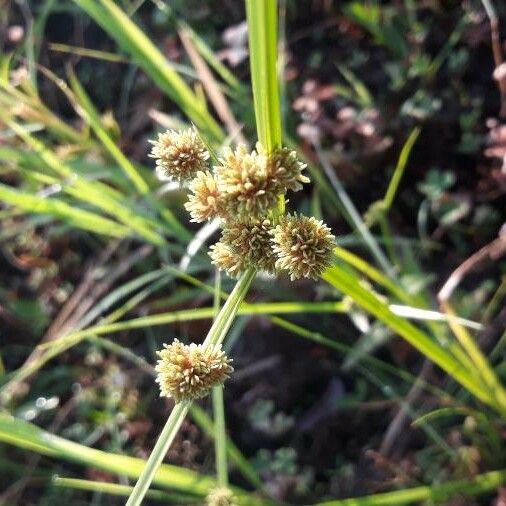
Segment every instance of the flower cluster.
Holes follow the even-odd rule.
[[[190,345],[185,345],[176,339],[170,345],[164,344],[164,348],[157,352],[159,359],[155,368],[158,374],[156,380],[160,387],[161,396],[171,397],[177,402],[196,399],[206,396],[211,388],[224,383],[233,371],[233,367],[230,364],[232,360],[227,358],[220,345],[208,345],[191,343]]]
[[[203,142],[197,132],[190,128],[189,130],[180,132],[169,130],[167,132],[159,134],[157,140],[151,142],[153,146],[149,156],[155,159],[157,175],[162,179],[169,179],[177,181],[181,183],[185,183],[193,179],[199,171],[205,170],[209,157],[209,153]]]
[[[289,190],[298,191],[309,179],[301,173],[306,166],[298,160],[294,152],[284,148],[279,149],[269,156],[259,143],[257,149],[249,152],[243,144],[234,150],[227,148],[211,172],[207,171],[197,172],[195,180],[189,185],[190,195],[186,208],[190,213],[193,221],[200,222],[215,218],[221,218],[224,222],[238,217],[263,218],[276,205],[278,198]]]
[[[285,147],[278,148],[269,154],[259,143],[252,152],[242,145],[233,150],[227,147],[213,169],[207,164],[210,156],[198,134],[193,129],[180,133],[172,131],[161,134],[155,142],[150,156],[156,158],[157,170],[165,176],[188,184],[189,198],[185,206],[193,221],[199,223],[218,218],[223,226],[220,240],[210,248],[210,255],[214,264],[232,277],[238,277],[249,267],[272,274],[286,271],[291,280],[302,278],[318,279],[330,262],[335,238],[324,223],[315,219],[295,214],[276,217],[275,209],[280,197],[291,191],[299,191],[309,180],[303,173],[306,165],[298,159],[295,152]]]
[[[226,150],[213,168],[209,166],[210,153],[194,128],[183,132],[169,131],[158,135],[150,154],[156,161],[156,171],[161,179],[170,179],[189,186],[189,198],[185,206],[194,222],[203,222],[219,218],[222,225],[221,239],[209,249],[213,264],[233,277],[238,277],[250,267],[272,274],[286,271],[292,281],[303,277],[317,280],[330,263],[335,238],[324,223],[313,218],[295,214],[289,214],[278,217],[274,211],[280,197],[291,191],[299,191],[309,180],[303,173],[306,165],[298,160],[295,152],[287,148],[278,148],[269,154],[260,144],[251,152],[244,146]],[[231,363],[219,345],[185,345],[177,340],[158,351],[159,359],[156,366],[157,378],[162,396],[171,397],[177,402],[205,397],[213,386],[223,384],[233,370]],[[208,504],[225,506],[235,504],[229,489],[217,489],[208,496]]]
[[[303,277],[318,280],[322,273],[329,264],[329,260],[335,245],[335,239],[330,230],[323,222],[311,217],[287,214],[281,217],[277,225],[272,232],[273,238],[273,249],[277,257],[276,264],[277,268],[286,270],[290,275],[291,280]]]
[[[211,490],[206,498],[206,506],[237,506],[234,495],[230,489],[226,487],[219,487]]]
[[[236,277],[250,265],[258,269],[272,274],[276,273],[276,258],[272,246],[272,235],[273,229],[271,221],[267,218],[259,219],[241,219],[229,221],[223,229],[220,241],[211,247],[210,255],[214,264],[221,270],[225,271],[232,277]]]

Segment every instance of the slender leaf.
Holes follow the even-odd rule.
[[[206,108],[175,70],[170,66],[165,57],[138,26],[129,18],[123,10],[111,0],[73,0],[86,12],[127,52],[146,73],[185,113],[196,126],[211,139],[220,143],[225,137],[223,132]]]

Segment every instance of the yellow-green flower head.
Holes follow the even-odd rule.
[[[212,387],[223,384],[233,371],[233,367],[229,364],[233,361],[227,357],[221,348],[221,344],[213,345],[195,344],[185,345],[176,339],[170,345],[164,344],[164,348],[157,352],[159,359],[155,368],[158,374],[156,381],[160,387],[161,396],[171,397],[177,402],[197,399],[206,396]]]
[[[297,158],[296,152],[285,147],[275,149],[268,157],[268,172],[276,183],[279,189],[279,193],[285,194],[288,190],[296,192],[302,189],[302,184],[310,182],[309,178],[302,173],[307,166]],[[265,149],[257,142],[257,151],[265,155]]]
[[[277,257],[276,267],[287,271],[292,281],[303,277],[318,280],[325,269],[332,263],[332,252],[335,246],[335,238],[328,227],[322,222],[313,217],[287,214],[281,217],[278,224],[272,232],[273,249]]]
[[[230,245],[221,240],[210,247],[209,255],[212,259],[212,263],[217,266],[219,270],[225,271],[230,277],[237,278],[245,271],[248,266],[244,258],[237,254]]]
[[[203,172],[201,171],[197,173],[195,178],[190,182],[189,187],[190,194],[185,207],[192,217],[191,221],[200,223],[217,217],[225,215],[223,196],[219,190],[216,179],[209,171]]]
[[[189,129],[185,131],[168,130],[164,133],[160,133],[155,141],[150,141],[153,145],[151,153],[148,155],[156,160],[156,171],[158,176],[162,179],[168,179],[184,183],[194,178],[199,171],[205,171],[208,166],[209,153],[197,132],[193,129]]]
[[[269,219],[242,219],[227,222],[222,232],[221,242],[228,246],[233,253],[234,258],[240,258],[247,266],[251,266],[258,270],[265,271],[272,274],[276,271],[275,267],[276,257],[272,249],[271,239],[272,225]]]
[[[238,504],[235,500],[234,496],[231,490],[226,487],[219,487],[210,491],[206,498],[206,506],[238,506]]]
[[[219,166],[215,166],[215,174],[218,181],[218,187],[225,197],[229,214],[236,217],[247,216],[259,218],[266,215],[268,211],[276,205],[280,190],[278,184],[268,171],[267,155],[257,153],[256,151],[248,152],[245,146],[241,145],[234,151],[227,147]]]

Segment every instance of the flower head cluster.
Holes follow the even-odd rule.
[[[274,274],[285,270],[293,281],[302,277],[318,279],[330,262],[334,243],[334,237],[327,226],[315,219],[299,215],[284,215],[276,221],[275,209],[280,197],[291,191],[299,191],[309,180],[303,173],[306,165],[298,159],[295,152],[285,147],[276,148],[269,154],[259,143],[252,152],[242,145],[233,150],[227,147],[215,166],[211,169],[208,164],[209,154],[197,133],[193,130],[179,133],[172,131],[160,135],[154,144],[151,156],[157,159],[157,170],[177,180],[188,182],[189,198],[185,206],[193,221],[199,223],[218,218],[222,226],[222,235],[219,241],[211,247],[210,253],[213,263],[233,277],[239,277],[248,267]]]
[[[156,168],[158,176],[162,179],[169,179],[184,183],[189,181],[195,177],[199,171],[205,171],[208,166],[209,153],[197,132],[193,128],[188,130],[179,132],[171,130],[159,134],[157,140],[151,142],[153,146],[149,156],[156,160]]]
[[[238,503],[235,501],[235,497],[230,489],[226,487],[217,487],[210,491],[206,498],[206,506],[237,506]]]
[[[271,208],[275,206],[279,195],[285,193],[286,189],[280,187],[277,180],[269,170],[268,157],[255,151],[249,152],[243,144],[233,151],[228,147],[220,160],[220,164],[215,167],[215,173],[218,180],[219,187],[225,199],[229,213],[235,216],[249,216],[258,217],[265,216]]]
[[[217,165],[214,166],[213,172],[197,173],[197,181],[190,183],[190,196],[186,208],[190,212],[193,221],[200,222],[220,217],[224,222],[242,217],[261,219],[265,217],[276,204],[280,195],[284,195],[288,190],[299,191],[309,179],[301,173],[306,166],[297,159],[295,152],[284,148],[277,149],[269,156],[259,143],[257,149],[250,152],[243,144],[234,150],[226,148]]]
[[[302,173],[307,164],[302,163],[297,157],[296,152],[285,147],[279,148],[274,151],[271,156],[267,156],[262,146],[257,143],[257,149],[260,154],[267,157],[267,172],[271,174],[271,178],[276,181],[277,186],[283,190],[283,195],[288,190],[296,192],[302,189],[302,184],[310,182],[309,178]]]
[[[161,396],[171,397],[177,402],[196,399],[206,396],[211,388],[224,383],[233,370],[231,362],[222,350],[221,345],[208,345],[191,343],[190,345],[185,345],[176,339],[170,345],[164,344],[164,348],[157,352],[159,359],[155,368],[158,374],[156,380],[160,387]]]
[[[268,218],[262,219],[241,219],[228,222],[222,233],[220,241],[211,247],[210,255],[215,265],[233,277],[237,277],[247,266],[252,265],[257,269],[271,274],[275,274],[276,257],[272,248],[271,240],[272,224]]]
[[[238,255],[232,247],[221,240],[210,247],[209,255],[210,255],[213,264],[217,266],[219,270],[225,271],[230,277],[237,278],[246,270],[248,266],[244,258]]]
[[[287,214],[281,217],[278,224],[272,232],[274,246],[273,249],[277,257],[276,268],[287,270],[292,280],[304,277],[316,280],[320,277],[325,268],[329,266],[332,253],[335,243],[335,238],[328,227],[322,222],[313,217]]]
[[[185,207],[190,214],[193,221],[198,223],[210,220],[225,213],[224,204],[220,190],[218,188],[217,182],[213,174],[208,171],[205,172],[199,171],[189,185],[190,195]]]

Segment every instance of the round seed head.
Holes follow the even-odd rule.
[[[190,214],[193,222],[203,222],[225,214],[223,197],[217,186],[217,182],[214,176],[208,171],[204,172],[200,171],[190,183],[189,188],[190,194],[185,207]]]
[[[228,246],[236,258],[241,258],[245,264],[252,266],[258,270],[265,271],[272,274],[276,271],[275,267],[276,257],[272,249],[271,239],[272,225],[269,219],[238,219],[240,220],[227,222],[222,234],[221,242]]]
[[[158,374],[156,380],[160,387],[161,396],[171,397],[177,402],[196,399],[206,396],[212,387],[223,384],[233,370],[230,364],[232,360],[227,358],[220,345],[208,345],[191,343],[190,345],[185,345],[176,339],[170,345],[164,344],[164,348],[157,352],[159,359],[155,368]]]
[[[155,141],[149,141],[153,144],[150,156],[156,160],[156,171],[158,176],[162,179],[168,179],[177,181],[181,183],[189,181],[200,171],[206,170],[208,166],[209,153],[201,139],[196,131],[192,129],[184,131],[179,131],[169,130],[164,133],[160,133]]]
[[[238,506],[238,504],[235,500],[234,496],[231,490],[226,487],[219,487],[210,491],[206,498],[206,506]]]
[[[276,268],[287,270],[292,281],[303,277],[318,280],[322,273],[331,263],[333,250],[335,246],[335,239],[330,230],[323,222],[311,217],[287,214],[281,217],[279,222],[272,232],[273,249],[277,257]]]
[[[272,179],[276,181],[280,193],[284,194],[289,190],[296,192],[302,189],[302,184],[310,182],[309,178],[302,173],[307,165],[300,161],[297,157],[296,152],[285,147],[275,149],[268,157],[268,171]],[[260,153],[265,153],[264,149],[258,142],[256,150]]]
[[[248,265],[244,258],[237,254],[230,245],[221,240],[210,247],[209,254],[212,260],[212,263],[218,267],[221,270],[225,271],[230,277],[237,278],[245,271]]]
[[[227,149],[219,165],[215,167],[215,172],[218,183],[218,188],[225,194],[227,206],[230,216],[240,216],[261,217],[266,215],[269,209],[275,206],[279,193],[279,186],[275,180],[268,172],[267,157],[254,151],[249,153],[245,146],[240,146],[234,151]]]

